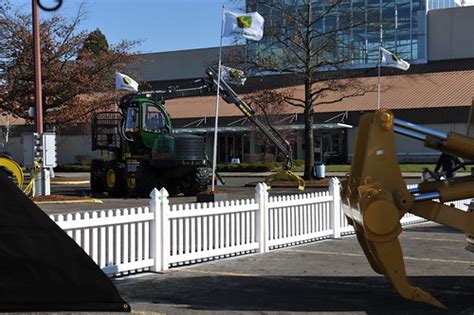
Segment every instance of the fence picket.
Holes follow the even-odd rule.
[[[74,230],[74,237],[73,237],[77,244],[78,244],[81,248],[83,244],[82,237],[81,229],[78,229]],[[77,212],[79,213],[75,213],[72,219],[75,221],[80,221],[81,219],[81,213]]]
[[[114,226],[111,225],[107,227],[106,237],[107,239],[107,247],[105,264],[106,266],[113,265],[114,257],[114,238],[115,240],[114,233]],[[115,212],[113,210],[109,210],[107,213],[107,217],[111,218],[115,216]]]
[[[143,222],[138,222],[137,225],[137,261],[142,261],[143,259]],[[137,211],[137,214],[143,214],[143,210],[140,206]]]
[[[87,228],[86,227],[83,231],[83,250],[90,256],[92,256],[90,250],[90,237],[91,229]],[[84,221],[88,221],[90,219],[90,215],[89,212],[85,212],[83,215],[83,219]]]
[[[130,253],[129,251],[130,258],[130,262],[132,262],[136,261],[136,248],[137,250],[136,241],[136,223],[131,223],[129,228],[130,230],[129,238],[130,240],[129,245]],[[132,216],[136,215],[136,210],[135,208],[131,208],[130,211],[130,215]]]
[[[130,236],[129,229],[129,224],[124,224],[123,227],[123,261],[121,261],[125,264],[130,262],[129,245],[130,247],[129,236]],[[130,212],[129,209],[124,209],[123,211],[123,215],[125,216],[129,216]]]
[[[96,227],[92,228],[92,235],[91,244],[92,244],[91,248],[92,252],[92,256],[91,257],[96,264],[99,264],[98,247],[98,229],[99,228]],[[96,218],[97,220],[98,215],[96,211],[94,211],[91,217],[93,222]]]
[[[106,265],[106,227],[102,226],[100,227],[99,244],[99,266],[101,267],[105,267]],[[99,212],[99,218],[105,218],[106,216],[106,211],[103,210]]]
[[[115,228],[115,256],[114,260],[116,266],[122,263],[122,259],[121,254],[123,242],[122,225],[116,225]],[[120,209],[116,209],[116,213],[117,217],[122,215],[122,211]]]

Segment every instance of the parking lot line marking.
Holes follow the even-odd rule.
[[[316,251],[310,251],[294,249],[287,249],[285,250],[281,250],[284,252],[293,252],[300,253],[319,254],[331,255],[342,256],[363,257],[365,257],[366,256],[362,254],[350,253],[336,252]]]
[[[426,261],[435,262],[450,263],[461,264],[465,264],[474,265],[474,260],[469,261],[467,260],[457,260],[445,259],[427,258],[419,258],[415,257],[405,256],[404,258],[407,260]]]
[[[319,254],[330,255],[341,256],[364,257],[366,256],[362,254],[350,253],[337,252],[317,251],[310,251],[294,249],[285,249],[287,250],[283,250],[283,252],[294,252],[298,253]],[[403,258],[406,260],[424,261],[437,262],[445,263],[466,264],[474,264],[474,260],[471,261],[467,260],[456,260],[446,259],[426,258],[406,256]]]
[[[263,275],[255,274],[239,273],[229,272],[211,271],[195,269],[182,269],[178,270],[174,270],[178,272],[196,273],[209,274],[213,275],[228,276],[248,277],[260,277]]]
[[[436,238],[431,238],[413,237],[406,237],[403,239],[418,240],[436,241],[457,242],[463,243],[467,241],[463,240],[454,239]]]

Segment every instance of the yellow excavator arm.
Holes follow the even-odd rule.
[[[427,147],[464,158],[474,159],[474,139],[463,135],[451,132],[447,134],[396,119],[389,110],[382,109],[375,112],[363,115],[360,120],[355,149],[350,172],[342,183],[341,192],[344,212],[349,222],[354,228],[359,242],[373,270],[389,279],[401,296],[410,300],[428,303],[445,309],[444,305],[427,292],[413,284],[407,279],[402,252],[398,236],[402,232],[400,220],[407,212],[463,231],[468,235],[474,235],[474,212],[468,212],[444,205],[444,202],[474,197],[474,176],[469,176],[447,180],[426,181],[420,184],[417,189],[408,190],[400,170],[397,158],[395,143],[395,132],[424,142]]]

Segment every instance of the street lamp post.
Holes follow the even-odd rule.
[[[40,39],[39,20],[39,16],[37,0],[32,0],[32,7],[33,39],[34,61],[35,85],[35,98],[36,112],[35,114],[36,132],[42,135],[43,131],[43,123],[42,100],[42,92],[41,55]]]

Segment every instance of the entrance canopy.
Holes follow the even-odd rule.
[[[312,129],[319,130],[326,130],[345,129],[349,129],[354,126],[342,123],[322,123],[320,124],[314,124]],[[218,126],[218,132],[247,132],[255,130],[256,127],[249,125],[242,126],[236,125],[229,125],[225,126]],[[175,128],[173,132],[176,133],[210,133],[214,132],[214,127],[184,127],[182,128]],[[273,127],[277,130],[304,130],[304,124],[294,124],[290,125],[276,125]]]

